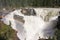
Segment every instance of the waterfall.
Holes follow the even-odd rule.
[[[52,38],[54,36],[55,29],[53,29],[56,25],[57,24],[57,21],[58,21],[57,18],[58,18],[58,10],[50,10],[50,9],[39,9],[39,8],[37,9],[37,8],[34,8],[35,12],[36,12],[36,15],[34,16],[33,15],[29,15],[29,16],[28,15],[25,15],[21,13],[21,9],[18,10],[15,10],[15,11],[11,12],[8,14],[2,20],[6,25],[9,25],[11,21],[11,26],[12,28],[17,31],[17,36],[19,39],[24,40],[26,39],[26,40],[38,40],[40,36],[40,38],[47,39],[50,37]],[[14,15],[18,15],[17,19],[14,19]],[[25,22],[24,23],[21,22],[21,20],[24,20]],[[22,19],[20,19],[22,17]],[[18,19],[18,20],[17,20]]]

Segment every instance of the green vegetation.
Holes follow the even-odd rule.
[[[5,8],[9,7],[7,8],[13,8],[13,7],[17,8],[22,7],[60,7],[60,0],[0,0],[0,8],[7,7]]]
[[[60,40],[60,30],[57,30],[56,32],[57,40]]]
[[[18,39],[16,35],[16,31],[14,31],[11,27],[4,24],[0,22],[1,26],[0,24],[0,40],[17,40]]]

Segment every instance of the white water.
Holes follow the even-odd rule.
[[[50,35],[51,39],[54,35],[55,29],[52,28],[56,26],[54,25],[56,25],[58,16],[50,17],[48,22],[44,21],[44,17],[48,14],[48,12],[52,11],[51,10],[37,9],[35,9],[35,10],[37,14],[36,16],[27,16],[23,15],[20,11],[22,10],[16,10],[12,12],[11,12],[2,19],[3,22],[7,25],[9,25],[11,21],[11,27],[15,30],[17,31],[17,35],[19,39],[23,40],[27,39],[25,40],[38,40],[39,36],[41,38],[48,39]],[[16,20],[15,21],[13,16],[16,15],[23,16],[25,21],[25,23],[24,24]],[[57,13],[54,11],[53,11],[53,12]],[[40,17],[41,16],[43,17]]]

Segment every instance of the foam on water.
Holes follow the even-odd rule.
[[[41,9],[35,9],[35,10],[37,14],[36,16],[25,16],[19,11],[21,10],[16,10],[12,12],[11,12],[2,19],[3,22],[7,25],[9,25],[11,21],[11,27],[15,30],[17,31],[17,35],[19,39],[23,40],[27,39],[25,40],[37,40],[39,37],[40,35],[40,38],[48,39],[50,37],[48,36],[53,37],[53,35],[55,31],[53,28],[57,21],[56,22],[57,17],[57,16],[50,19],[53,19],[48,22],[46,22],[45,23],[44,18],[40,17],[40,15],[45,17],[49,11],[48,11]],[[20,22],[16,20],[14,20],[14,15],[16,15],[23,16],[25,21],[25,23],[23,24]],[[55,21],[55,24],[52,23],[54,23]],[[38,10],[39,10],[39,11],[38,12]]]

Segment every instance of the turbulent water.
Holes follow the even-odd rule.
[[[11,27],[15,30],[17,31],[17,37],[22,40],[26,40],[24,39],[29,40],[38,40],[39,38],[39,37],[44,39],[48,39],[50,37],[51,39],[54,35],[55,30],[54,27],[56,26],[58,19],[57,21],[58,16],[58,12],[60,11],[56,10],[44,9],[34,8],[35,12],[36,12],[36,16],[31,16],[33,15],[28,16],[21,13],[21,8],[20,10],[16,10],[12,12],[11,12],[5,16],[2,20],[6,25],[10,25],[11,22]],[[22,16],[24,21],[26,22],[22,23],[21,21],[18,21],[14,19],[14,15]]]

